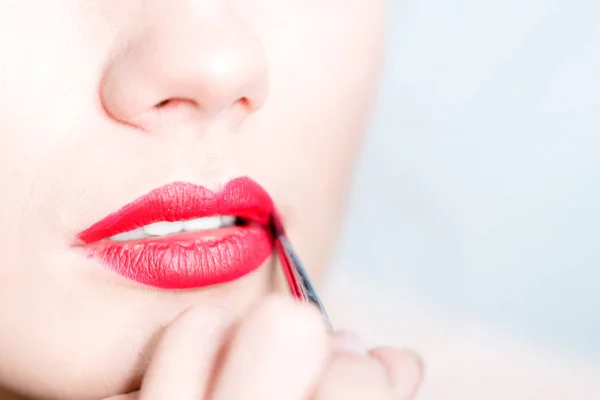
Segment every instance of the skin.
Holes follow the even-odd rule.
[[[363,392],[369,399],[382,393],[391,398],[410,398],[419,380],[418,365],[411,353],[392,349],[375,349],[371,353],[347,351],[348,334],[328,335],[314,310],[269,293],[283,289],[271,259],[256,272],[230,284],[199,290],[168,292],[145,288],[107,272],[73,246],[77,233],[144,193],[172,181],[189,181],[215,189],[233,177],[248,175],[265,187],[282,211],[290,237],[317,281],[323,274],[343,212],[346,192],[376,86],[382,52],[384,2],[375,0],[318,1],[274,0],[215,1],[153,0],[106,1],[102,0],[27,1],[0,1],[0,220],[0,398],[97,399],[137,392],[140,399],[255,399],[272,390],[278,399],[335,398]],[[247,370],[267,378],[267,383],[249,380]],[[274,368],[295,359],[298,370]],[[262,363],[248,360],[258,354]],[[244,398],[233,392],[244,389]]]

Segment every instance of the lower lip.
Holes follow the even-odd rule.
[[[226,283],[242,277],[258,269],[272,253],[272,240],[265,227],[250,225],[225,228],[213,231],[185,233],[164,237],[125,242],[105,241],[86,246],[90,258],[99,259],[114,272],[126,278],[148,286],[164,289],[183,289],[198,288]]]

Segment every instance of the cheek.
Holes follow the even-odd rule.
[[[73,133],[82,131],[82,127],[95,107],[94,91],[96,82],[92,77],[97,73],[98,63],[94,51],[87,51],[87,57],[82,57],[89,29],[84,29],[79,12],[73,7],[57,7],[49,2],[38,1],[12,7],[8,4],[0,4],[0,108],[0,191],[3,195],[0,200],[0,249],[4,262],[0,272],[0,280],[11,272],[9,268],[23,263],[23,257],[36,252],[30,239],[41,233],[40,226],[48,226],[57,211],[51,205],[57,197],[57,184],[64,181],[74,168],[72,147]],[[92,42],[87,47],[96,49]],[[22,246],[26,241],[30,247]]]
[[[73,310],[88,303],[89,294],[78,290],[77,282],[62,279],[64,238],[56,228],[60,209],[69,214],[72,209],[62,194],[65,190],[74,193],[77,187],[69,178],[78,170],[81,174],[86,170],[80,144],[85,143],[90,121],[97,117],[96,79],[103,64],[99,60],[113,34],[106,28],[102,34],[93,34],[93,19],[82,20],[77,1],[66,2],[64,7],[46,1],[14,2],[0,2],[0,195],[0,327],[11,327],[0,331],[0,385],[19,385],[30,388],[31,372],[50,371],[40,386],[53,384],[52,379],[66,379],[68,368],[65,358],[70,348],[78,346],[75,342],[62,339],[78,324],[72,322]],[[64,369],[51,364],[52,359],[64,363]],[[62,382],[66,388],[73,382]],[[74,319],[84,325],[87,321]],[[81,349],[89,348],[88,342]]]

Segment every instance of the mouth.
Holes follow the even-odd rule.
[[[250,178],[242,177],[228,182],[222,190],[217,192],[190,183],[176,182],[156,189],[127,205],[78,234],[78,239],[89,258],[97,259],[111,271],[137,283],[162,289],[192,289],[221,284],[235,280],[258,269],[272,253],[273,245],[268,223],[274,208],[272,200],[265,190]]]

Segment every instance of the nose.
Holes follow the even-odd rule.
[[[211,118],[232,107],[239,106],[244,110],[243,115],[247,115],[261,107],[268,93],[267,64],[263,46],[252,29],[227,5],[227,1],[174,1],[166,2],[158,1],[146,1],[142,17],[135,17],[135,27],[124,43],[119,43],[119,49],[107,64],[100,87],[100,95],[103,107],[109,116],[118,121],[150,130],[153,119],[144,117],[155,114],[167,105],[192,108],[206,118]],[[168,5],[148,12],[148,4]]]

